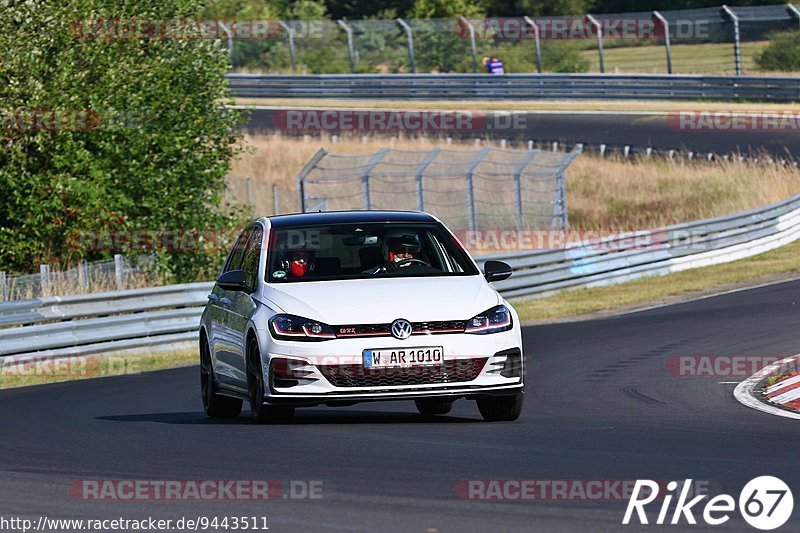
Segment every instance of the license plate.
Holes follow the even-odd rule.
[[[364,367],[375,368],[401,368],[419,366],[431,366],[443,364],[443,349],[440,345],[439,347],[396,348],[378,349],[369,349],[363,351],[363,361]]]

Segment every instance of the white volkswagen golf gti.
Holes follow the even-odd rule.
[[[210,417],[237,417],[247,399],[254,418],[260,422],[289,420],[297,407],[322,405],[343,406],[367,401],[414,400],[421,415],[447,414],[457,398],[473,400],[486,421],[510,421],[518,418],[523,404],[523,365],[521,332],[516,312],[489,283],[509,278],[512,269],[503,262],[485,261],[483,274],[452,233],[436,217],[420,212],[356,211],[286,215],[258,219],[241,233],[227,259],[202,316],[200,328],[201,385],[204,408]]]

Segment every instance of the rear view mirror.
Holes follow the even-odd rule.
[[[505,280],[512,275],[512,267],[506,263],[500,261],[488,260],[484,264],[484,275],[487,281],[492,282]]]

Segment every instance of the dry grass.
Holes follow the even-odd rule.
[[[48,291],[41,292],[38,285],[26,284],[20,287],[10,281],[6,296],[7,300],[28,300],[45,296],[56,295],[60,296],[67,295],[78,295],[114,291],[119,289],[116,278],[115,273],[91,273],[87,284],[75,274],[71,275],[66,275],[59,273],[59,266],[51,266],[51,280]],[[148,271],[134,272],[126,271],[122,289],[134,289],[165,285],[166,279],[163,273]]]
[[[622,230],[655,227],[737,212],[775,202],[800,192],[800,172],[795,168],[776,164],[687,162],[682,160],[644,159],[633,162],[616,159],[601,159],[587,154],[577,158],[567,172],[568,202],[571,226],[575,229],[595,229]],[[248,137],[247,142],[252,150],[234,163],[233,175],[252,176],[255,181],[294,189],[296,175],[314,153],[321,147],[336,153],[370,153],[389,145],[402,149],[427,149],[436,146],[447,146],[444,139],[428,138],[410,139],[352,138],[333,143],[330,137],[298,139],[274,136]],[[454,141],[451,149],[474,149],[474,142],[459,144]]]

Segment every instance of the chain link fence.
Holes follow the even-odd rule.
[[[483,57],[497,56],[505,62],[505,71],[511,73],[558,72],[687,73],[740,73],[755,69],[754,58],[771,32],[800,28],[800,10],[791,3],[767,6],[724,6],[684,10],[648,11],[566,17],[521,17],[487,19],[447,18],[431,19],[299,20],[277,21],[268,38],[261,40],[233,40],[229,41],[234,68],[254,72],[347,73],[413,73],[484,72]]]
[[[579,153],[580,148],[568,153],[534,150],[526,151],[504,150],[487,147],[479,150],[467,151],[436,149],[428,151],[405,151],[386,148],[370,154],[331,154],[321,148],[297,177],[302,212],[362,209],[417,210],[431,212],[454,230],[474,230],[478,228],[562,229],[568,226],[564,171]]]

